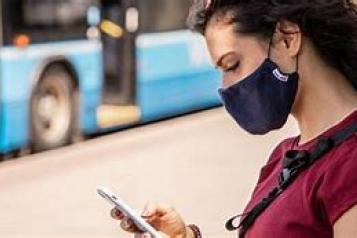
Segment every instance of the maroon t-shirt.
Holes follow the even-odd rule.
[[[354,135],[337,147],[334,148],[305,171],[301,173],[295,181],[261,214],[247,233],[246,238],[326,238],[333,237],[333,225],[344,213],[357,204],[357,134]],[[316,139],[302,145],[298,145],[299,137],[286,139],[275,149],[266,165],[262,168],[258,182],[252,196],[251,200],[248,204],[245,212],[249,211],[252,207],[261,201],[273,187],[277,186],[278,180],[278,176],[282,169],[282,160],[286,151],[293,149],[303,149],[308,150],[313,148],[316,143]],[[330,136],[350,124],[357,122],[357,111],[355,111],[341,122],[337,125],[325,132],[323,135]]]

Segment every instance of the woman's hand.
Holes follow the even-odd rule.
[[[157,230],[165,234],[171,238],[188,238],[193,237],[191,232],[189,228],[187,228],[181,216],[177,213],[173,207],[165,204],[156,204],[150,203],[146,205],[146,206],[141,216],[150,224]],[[112,217],[115,219],[121,220],[121,228],[126,231],[134,233],[136,238],[141,238],[148,237],[141,233],[134,223],[129,218],[124,216],[120,211],[115,208],[111,212]]]

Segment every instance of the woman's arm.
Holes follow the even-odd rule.
[[[357,237],[357,205],[356,205],[341,216],[336,222],[333,228],[334,228],[334,238],[353,238]]]

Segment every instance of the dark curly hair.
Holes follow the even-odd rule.
[[[357,7],[353,0],[210,0],[193,0],[187,22],[190,29],[204,34],[207,23],[214,15],[228,18],[228,22],[234,24],[235,32],[250,34],[269,40],[274,33],[277,23],[283,20],[287,20],[296,24],[300,27],[302,34],[309,38],[324,61],[341,72],[352,84],[357,91]]]

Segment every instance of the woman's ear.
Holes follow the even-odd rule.
[[[300,29],[298,25],[289,21],[282,21],[277,24],[275,34],[275,45],[279,46],[279,47],[284,53],[291,57],[294,57],[298,55],[301,49],[302,39],[302,35]]]

